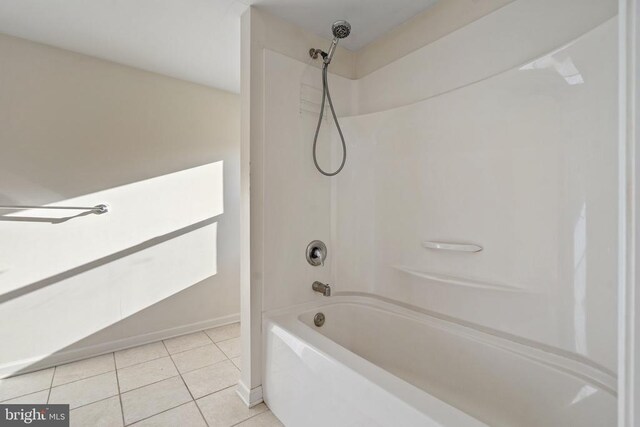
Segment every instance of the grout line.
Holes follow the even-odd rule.
[[[70,408],[70,412],[74,411],[81,408],[91,405],[95,403],[98,403],[106,400],[111,399],[118,396],[119,395],[112,395],[107,397],[101,398],[92,402],[88,403],[72,408]]]
[[[209,335],[206,331],[210,330],[214,330],[220,328],[228,326],[235,325],[236,323],[238,324],[241,322],[235,322],[230,324],[229,324],[203,330],[204,333],[208,336],[211,341],[215,342],[213,338],[210,336]]]
[[[92,405],[95,403],[103,402],[103,401],[107,400],[112,399],[118,395],[114,394],[113,396],[105,397],[102,398],[90,403],[86,403],[83,405],[77,406],[74,408],[69,408],[69,412],[72,412],[76,410],[77,409],[83,408],[86,406]],[[66,405],[66,403],[62,404],[65,405]]]
[[[175,363],[175,362],[171,356],[170,358],[175,368],[178,373],[180,378],[188,392],[191,397],[191,398],[199,412],[206,425],[209,426],[209,425],[194,397],[192,393],[181,374],[180,371]],[[167,350],[166,345],[163,340],[163,344]]]
[[[210,341],[215,343],[213,339],[206,333],[207,332],[203,330],[202,332],[207,336],[207,339],[208,337]]]
[[[172,356],[172,355],[168,350],[164,344],[164,339],[159,341],[146,344],[147,345],[151,344],[162,343],[164,348],[167,353],[163,355],[139,362],[134,363],[126,366],[121,367],[117,367],[116,363],[116,369],[122,370],[145,363],[157,360],[165,357]],[[195,349],[205,347],[211,344],[206,344],[186,350],[183,350],[172,354],[178,354],[193,350]],[[136,348],[135,346],[131,348]],[[127,349],[123,350],[126,351]]]
[[[55,377],[56,369],[57,371],[57,366],[54,366],[54,370],[52,375],[47,398],[47,405],[49,402],[51,393],[53,386],[53,382]]]
[[[155,362],[164,358],[170,358],[170,355],[164,355],[164,356],[153,359],[143,362],[132,365],[122,368],[117,368],[116,371],[125,371],[130,369],[131,368],[136,367],[140,365],[152,362]]]
[[[265,413],[270,411],[267,407],[267,410],[261,412],[253,415],[237,423],[231,425],[230,427],[234,427],[239,425],[249,420]]]
[[[101,373],[89,376],[76,380],[50,387],[53,388],[57,388],[68,385],[85,380],[97,377],[103,375],[111,373],[116,373],[116,370],[115,370],[104,372]]]
[[[240,336],[236,337],[235,337],[224,339],[225,340],[214,341],[215,344],[224,342],[229,341],[231,340],[240,338]]]
[[[218,343],[214,343],[215,346],[224,354],[227,359],[227,360],[231,361],[232,358],[223,350],[218,346]],[[219,343],[222,342],[227,341],[229,340],[222,340],[224,341],[219,341]],[[238,356],[233,356],[236,357],[240,357]],[[233,337],[232,339],[234,339]],[[234,365],[235,367],[235,364]]]
[[[45,391],[49,390],[49,394],[50,392],[50,387],[46,387],[41,389],[16,396],[0,401],[0,404],[10,404],[6,402],[8,402],[12,400],[27,396],[31,394],[39,393]]]
[[[129,424],[125,424],[126,426],[134,424],[146,419],[150,418],[154,416],[168,411],[187,404],[191,402],[193,402],[193,399],[192,401],[179,404],[177,406],[173,406],[156,413],[144,418],[137,420],[134,422]],[[150,385],[156,384],[171,379],[179,377],[181,375],[175,375],[168,378],[163,379],[134,389],[128,390],[122,394],[126,394],[132,391],[140,389]],[[102,399],[100,400],[104,400],[106,399]],[[87,405],[82,405],[85,406]],[[73,408],[76,409],[78,408]]]
[[[212,341],[210,343],[199,345],[195,347],[184,350],[179,351],[172,353],[169,352],[167,348],[168,355],[175,355],[183,353],[200,348],[208,346],[212,344],[216,344]],[[164,344],[164,341],[161,342]],[[166,349],[166,344],[165,347]]]
[[[40,389],[16,396],[11,397],[7,399],[0,401],[0,404],[7,404],[7,402],[16,399],[27,396],[31,394],[39,393],[45,391],[49,390],[49,394],[47,399],[47,403],[50,396],[51,388],[51,386]]]
[[[228,359],[226,360],[230,360],[226,353],[216,344],[218,343],[214,343],[214,346]]]
[[[238,384],[234,384],[229,386],[228,386],[210,393],[208,393],[196,399],[195,400],[197,405],[197,401],[212,395],[223,391],[236,386]]]
[[[115,357],[115,352],[111,354],[113,355],[114,366],[116,366],[116,378],[118,391],[118,395],[121,411],[123,426],[126,425],[125,420],[124,412],[124,408],[122,402],[122,395],[119,383],[119,378]]]
[[[193,369],[188,370],[184,372],[182,372],[176,367],[178,371],[178,375],[183,375],[191,373],[195,371],[219,364],[231,359],[229,359],[228,360],[228,356],[225,360],[221,360],[210,364]],[[174,364],[175,366],[175,361]]]
[[[142,418],[130,424],[123,424],[126,426],[131,426],[159,415],[186,405],[193,402],[186,402],[174,407],[169,408],[161,411],[157,413],[144,418]]]
[[[152,385],[171,379],[175,378],[179,376],[179,374],[175,375],[173,375],[169,377],[165,378],[134,388],[122,392],[122,394],[126,394],[133,391],[138,390],[145,387]]]
[[[130,367],[139,365],[143,363],[145,363],[159,359],[163,357],[166,357],[166,355],[162,355],[162,356],[155,357],[141,362],[137,362],[132,364],[121,367],[118,367],[116,363],[116,370],[120,369],[120,370],[129,368]]]

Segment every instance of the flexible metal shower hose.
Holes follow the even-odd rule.
[[[336,115],[332,102],[329,90],[327,74],[328,72],[328,64],[324,63],[323,65],[322,74],[323,90],[321,106],[319,118],[315,133],[313,145],[313,158],[316,169],[322,174],[326,176],[335,176],[342,170],[345,164],[347,154],[345,140]],[[341,164],[335,172],[327,172],[322,169],[318,163],[316,151],[317,151],[317,141],[322,121],[325,103],[325,99],[328,99],[329,106],[341,140],[343,152],[343,156]]]

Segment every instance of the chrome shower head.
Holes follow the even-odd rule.
[[[332,28],[332,33],[334,37],[328,52],[324,57],[324,62],[327,66],[331,61],[339,40],[347,37],[350,33],[351,29],[351,25],[347,21],[343,20],[340,20],[333,23]]]
[[[343,20],[340,20],[333,23],[332,28],[332,32],[334,37],[338,39],[342,39],[347,37],[350,33],[351,29],[351,25],[347,21]]]

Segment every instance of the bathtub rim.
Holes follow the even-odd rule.
[[[617,399],[617,377],[598,365],[589,363],[549,347],[532,342],[516,341],[509,335],[477,327],[475,325],[422,310],[413,309],[410,305],[398,302],[373,294],[343,292],[328,298],[319,296],[316,300],[295,305],[263,312],[263,325],[269,319],[277,323],[284,322],[289,326],[293,327],[292,322],[286,322],[287,316],[291,319],[337,346],[342,347],[300,320],[299,316],[309,311],[332,305],[354,304],[388,312],[474,341],[480,344],[490,346],[513,354],[531,363],[535,363],[589,384],[605,392]],[[369,363],[367,360],[345,348],[350,353]]]
[[[283,339],[281,334],[287,334],[304,343],[310,349],[322,357],[346,367],[360,380],[369,384],[406,408],[432,420],[437,425],[447,425],[463,427],[490,427],[471,415],[440,399],[387,371],[337,343],[328,337],[316,331],[299,319],[301,312],[290,309],[285,309],[263,314],[263,352],[267,347],[265,343],[270,332]],[[321,307],[329,304],[306,303],[295,307],[305,306],[309,308]],[[269,405],[269,389],[263,383],[265,404]],[[263,363],[267,363],[267,358],[263,356]]]

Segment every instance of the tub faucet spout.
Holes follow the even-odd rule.
[[[331,296],[331,288],[329,284],[325,284],[318,281],[315,281],[312,285],[312,289],[317,292],[322,294],[323,296],[327,297]]]

